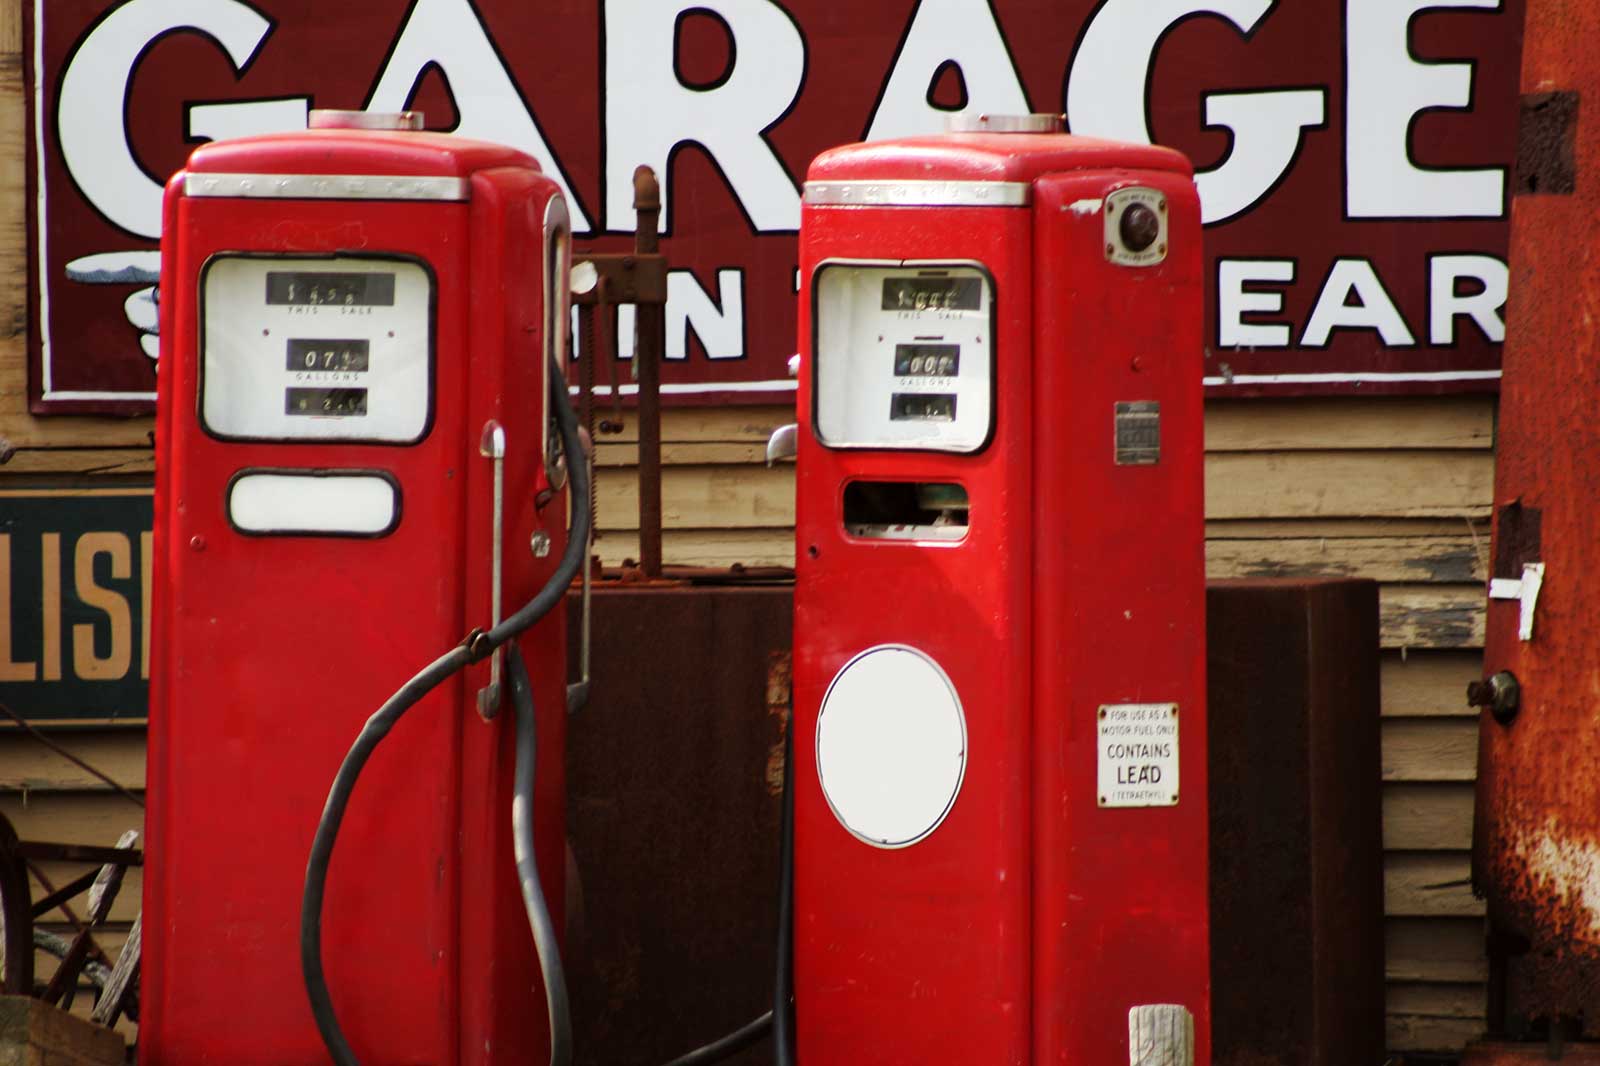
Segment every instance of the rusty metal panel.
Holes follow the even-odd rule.
[[[1207,606],[1214,1066],[1345,1066],[1384,1061],[1384,985],[1377,588],[1371,581],[1246,580],[1209,583]]]
[[[1484,677],[1507,671],[1521,683],[1516,714],[1482,714],[1473,866],[1475,887],[1486,899],[1490,926],[1490,1032],[1516,1039],[1600,1039],[1600,754],[1600,629],[1596,606],[1600,511],[1593,503],[1600,480],[1600,424],[1593,412],[1600,395],[1600,260],[1593,251],[1600,242],[1600,139],[1593,135],[1594,104],[1600,85],[1600,6],[1577,0],[1530,0],[1525,30],[1523,135],[1512,215],[1511,272],[1496,474],[1494,551],[1496,577],[1517,581],[1526,562],[1545,564],[1529,640],[1518,636],[1524,608],[1518,598],[1489,600]]]
[[[1563,1066],[1600,1066],[1600,1048],[1593,1044],[1570,1044],[1554,1049],[1544,1042],[1530,1043],[1486,1042],[1474,1043],[1466,1049],[1461,1059],[1461,1066],[1549,1066],[1557,1061]]]
[[[566,950],[581,1064],[664,1061],[767,1010],[771,988],[782,740],[787,718],[791,588],[689,588],[637,582],[596,593],[594,697],[572,720],[568,735],[569,829],[574,860]],[[1212,797],[1215,1066],[1328,1066],[1383,1061],[1382,918],[1377,689],[1376,588],[1369,582],[1213,582],[1208,595]],[[749,1066],[768,1061],[771,1048],[763,1041],[731,1061]]]
[[[783,740],[788,718],[792,588],[689,587],[639,583],[598,588],[594,595],[594,682],[589,704],[572,718],[568,730],[569,924],[566,950],[579,1066],[662,1062],[734,1029],[770,1008],[774,961]],[[764,1040],[727,1062],[749,1066],[770,1061],[770,1043]],[[578,597],[568,599],[572,624],[577,625]]]

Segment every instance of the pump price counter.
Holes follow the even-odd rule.
[[[415,443],[428,427],[432,401],[434,279],[424,263],[413,260],[354,257],[313,258],[223,254],[209,260],[202,273],[201,408],[205,428],[222,439]]]
[[[993,297],[991,281],[980,266],[958,262],[913,262],[884,264],[833,262],[822,265],[816,279],[816,432],[832,447],[865,448],[892,446],[970,453],[981,447],[992,430]]]

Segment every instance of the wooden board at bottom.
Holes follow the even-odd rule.
[[[21,996],[0,996],[0,1063],[4,1066],[123,1066],[126,1044],[121,1036],[41,1001]]]

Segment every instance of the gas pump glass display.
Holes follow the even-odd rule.
[[[203,272],[201,414],[206,430],[223,439],[414,443],[424,437],[431,419],[434,279],[421,263],[399,258],[357,257],[313,258],[223,254],[210,259]]]
[[[874,264],[831,262],[819,265],[815,279],[815,425],[820,440],[828,446],[915,449],[970,453],[983,449],[993,428],[993,283],[987,271],[975,263],[925,262]]]

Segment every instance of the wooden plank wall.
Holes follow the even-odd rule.
[[[1483,1008],[1482,908],[1467,888],[1476,722],[1463,703],[1464,685],[1479,672],[1492,467],[1493,401],[1459,398],[1213,402],[1207,415],[1208,561],[1213,577],[1334,574],[1369,576],[1382,582],[1383,746],[1389,1041],[1394,1050],[1458,1048],[1481,1029]],[[791,413],[772,407],[727,407],[668,412],[664,435],[665,555],[669,562],[697,565],[792,563],[792,470],[760,463],[766,436]],[[0,479],[148,476],[152,466],[149,419],[31,418],[26,405],[20,0],[0,0],[0,273],[0,454],[14,449]],[[82,771],[12,730],[0,732],[0,808],[26,838],[108,843],[141,822],[141,811]],[[627,435],[603,441],[599,454],[600,553],[611,564],[637,553],[633,441]],[[143,788],[143,731],[122,727],[56,731],[59,739],[132,789]],[[140,880],[135,874],[112,916],[120,933],[132,919]],[[68,871],[49,867],[44,874],[59,884]]]

